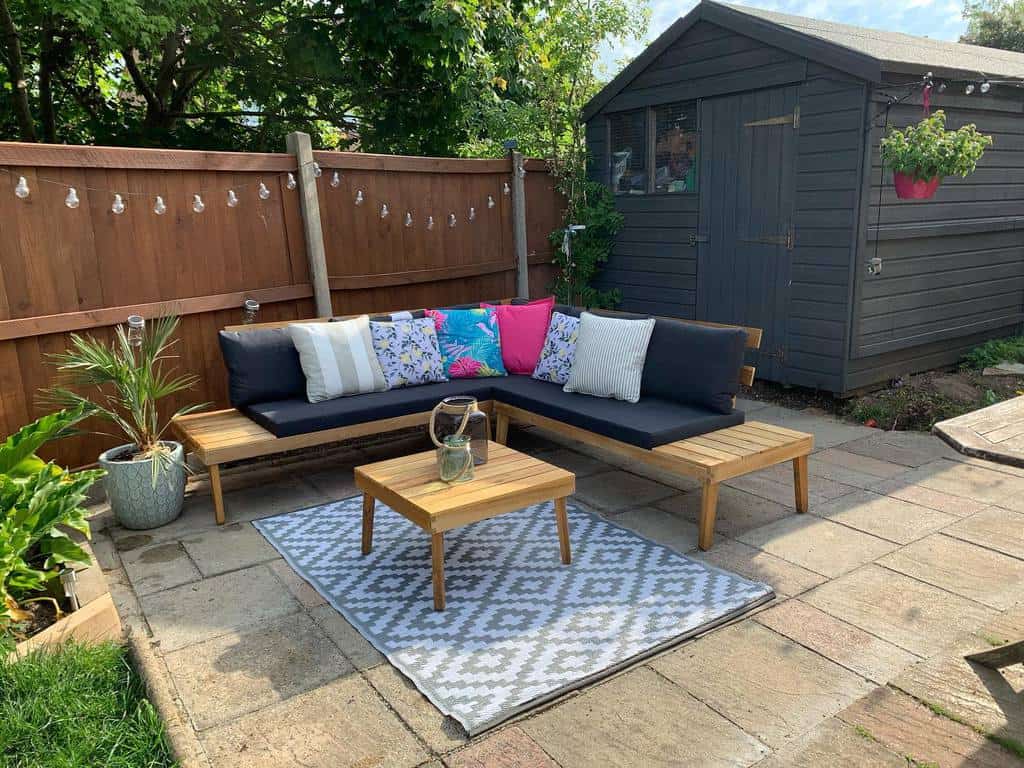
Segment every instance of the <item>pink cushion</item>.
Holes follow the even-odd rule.
[[[499,329],[502,360],[508,373],[532,375],[543,347],[555,300],[554,296],[521,305],[499,305],[481,304],[482,307],[492,307],[496,312]]]

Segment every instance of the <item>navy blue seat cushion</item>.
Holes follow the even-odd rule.
[[[733,409],[732,401],[739,389],[739,374],[743,361],[746,342],[746,331],[736,328],[718,328],[662,318],[657,318],[649,345],[643,373],[641,395],[664,398],[710,409],[721,414],[731,413]]]
[[[744,413],[734,410],[727,414],[720,414],[703,407],[686,404],[663,398],[644,396],[636,404],[575,393],[565,393],[559,385],[535,380],[524,376],[511,376],[492,380],[493,396],[495,400],[611,438],[647,449],[743,423]]]
[[[223,330],[219,332],[219,342],[229,378],[229,398],[232,405],[238,408],[254,403],[298,397],[305,398],[306,382],[297,352],[286,328],[256,329],[237,332]]]
[[[249,405],[242,409],[249,417],[278,437],[288,437],[328,429],[429,411],[443,398],[454,395],[471,395],[482,401],[491,398],[491,379],[464,379],[338,398],[313,404],[308,402],[304,395]]]

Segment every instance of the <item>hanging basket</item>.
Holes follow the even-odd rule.
[[[897,199],[929,199],[933,197],[941,181],[941,177],[937,175],[927,180],[918,180],[912,175],[898,171],[894,172],[894,183]]]

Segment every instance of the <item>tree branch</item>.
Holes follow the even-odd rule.
[[[38,141],[27,93],[28,86],[25,76],[25,71],[20,39],[8,6],[7,0],[0,0],[0,29],[6,41],[9,74],[12,87],[12,97],[22,140],[32,142]]]
[[[146,81],[145,77],[138,65],[136,58],[137,52],[135,48],[122,50],[122,55],[126,63],[126,67],[133,82],[146,101],[151,110],[160,110],[161,106],[160,102],[153,90]]]

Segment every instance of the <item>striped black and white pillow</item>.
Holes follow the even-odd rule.
[[[581,316],[575,355],[564,391],[616,399],[636,403],[640,396],[643,370],[649,343],[655,322],[654,318],[637,320],[606,317],[584,312]]]
[[[364,315],[358,318],[330,323],[299,323],[288,326],[291,338],[299,354],[300,361],[306,380],[307,400],[314,403],[339,397],[387,390],[387,383],[373,347],[368,316]]]

